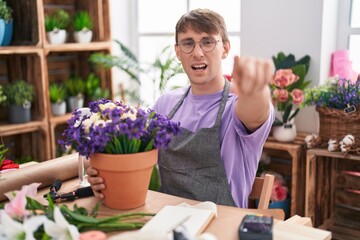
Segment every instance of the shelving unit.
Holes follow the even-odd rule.
[[[73,73],[85,79],[92,72],[101,79],[101,87],[109,89],[112,97],[112,82],[111,71],[94,67],[88,60],[89,56],[95,52],[111,53],[109,6],[109,0],[66,0],[62,1],[52,0],[18,0],[7,2],[13,8],[14,24],[14,34],[10,47],[0,47],[0,84],[4,85],[18,79],[23,79],[34,86],[36,90],[36,97],[32,105],[32,121],[24,124],[9,124],[7,120],[8,116],[6,107],[0,107],[0,137],[9,149],[8,155],[18,158],[29,154],[33,160],[42,161],[57,157],[57,141],[65,127],[67,120],[71,117],[71,113],[61,116],[52,116],[50,106],[48,89],[51,82],[65,82]],[[44,16],[57,9],[64,9],[71,15],[78,10],[88,11],[93,20],[93,38],[91,43],[81,44],[75,43],[72,36],[73,32],[69,28],[67,44],[50,45],[45,36]]]

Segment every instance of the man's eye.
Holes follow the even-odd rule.
[[[213,40],[203,40],[202,43],[203,46],[208,46],[213,44]]]
[[[195,44],[194,43],[190,41],[188,42],[184,42],[181,44],[185,47],[191,47]]]

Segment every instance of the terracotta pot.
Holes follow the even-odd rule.
[[[158,157],[158,150],[157,149],[146,152],[131,154],[107,154],[97,153],[92,155],[90,159],[90,165],[99,171],[99,176],[103,178],[106,186],[106,189],[101,192],[105,195],[104,203],[107,207],[120,210],[133,209],[141,206],[145,204],[147,192],[153,167],[157,163]]]

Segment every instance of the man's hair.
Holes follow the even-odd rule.
[[[178,33],[183,32],[183,33],[190,29],[194,31],[199,33],[204,32],[210,34],[220,34],[223,42],[229,42],[229,40],[225,22],[221,15],[211,10],[207,9],[195,9],[183,15],[178,21],[176,25],[175,34],[175,40],[178,44]]]

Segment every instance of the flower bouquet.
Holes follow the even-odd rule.
[[[5,194],[8,198],[10,202],[0,205],[0,239],[87,239],[81,236],[80,232],[85,232],[91,230],[99,230],[104,232],[113,231],[129,230],[141,228],[145,223],[146,217],[155,216],[151,213],[144,213],[140,212],[127,214],[121,214],[104,218],[96,218],[98,206],[97,204],[91,212],[74,204],[74,208],[72,211],[65,205],[58,206],[53,203],[50,196],[42,203],[36,200],[37,189],[40,183],[34,183],[23,187],[18,191],[9,192]]]
[[[321,141],[325,144],[331,139],[338,142],[349,134],[355,136],[356,147],[360,147],[360,102],[360,80],[353,81],[335,76],[336,77],[328,78],[324,85],[319,86],[305,90],[305,98],[303,106],[310,106],[315,105],[319,114],[320,122],[320,127],[319,134]]]
[[[273,78],[271,85],[271,89],[273,102],[276,108],[281,115],[281,118],[278,117],[275,119],[274,126],[281,126],[290,122],[296,116],[300,109],[298,108],[303,101],[303,91],[310,83],[310,81],[305,81],[305,75],[307,74],[309,67],[310,57],[307,55],[300,59],[301,60],[296,61],[294,55],[290,54],[286,57],[283,52],[279,52],[277,57],[273,56],[273,60],[275,67],[276,71]],[[296,105],[296,109],[294,109],[294,105]]]
[[[99,176],[104,178],[106,184],[106,188],[103,192],[105,199],[104,203],[109,207],[117,209],[129,209],[138,207],[144,204],[151,173],[153,167],[157,162],[157,149],[167,147],[171,141],[171,136],[180,133],[179,123],[176,123],[150,109],[143,109],[139,107],[134,107],[118,102],[104,99],[89,103],[89,108],[81,111],[74,111],[72,118],[68,122],[68,127],[63,133],[64,139],[60,140],[60,143],[65,149],[71,146],[79,152],[79,154],[90,158],[90,164],[99,171]]]

